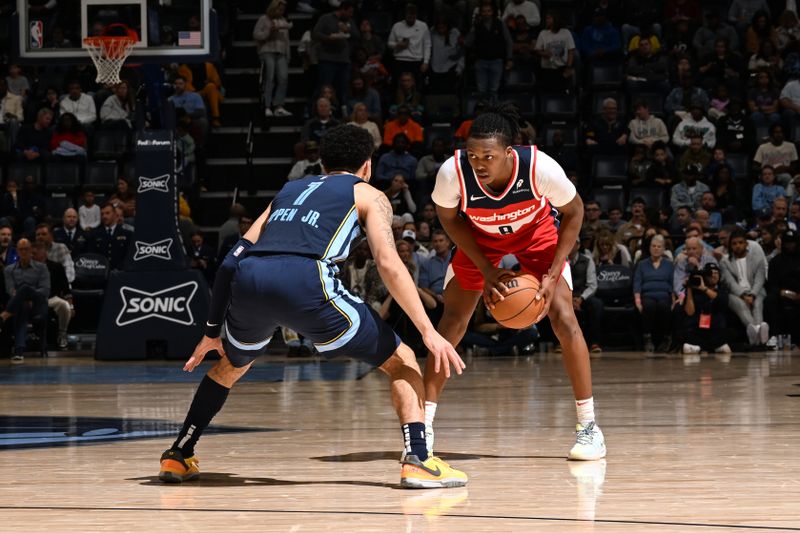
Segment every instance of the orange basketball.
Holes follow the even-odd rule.
[[[491,312],[495,320],[508,328],[517,329],[526,328],[534,324],[545,305],[545,299],[537,301],[534,298],[539,289],[540,284],[536,277],[530,274],[522,274],[502,281],[508,289],[503,300],[495,300],[495,307]]]

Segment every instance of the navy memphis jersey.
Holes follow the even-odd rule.
[[[337,174],[327,176],[311,176],[298,180],[288,182],[273,200],[270,214],[267,223],[258,240],[248,253],[261,252],[307,256],[331,264],[347,259],[352,243],[362,235],[354,199],[354,186],[364,180],[350,174]]]

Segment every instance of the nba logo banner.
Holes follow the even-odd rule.
[[[43,22],[39,20],[34,20],[30,22],[29,31],[30,40],[29,45],[31,49],[39,49],[43,48]]]

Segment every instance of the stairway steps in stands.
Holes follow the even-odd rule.
[[[274,126],[263,129],[259,127],[254,129],[254,154],[270,156],[283,156],[293,153],[294,146],[300,139],[301,126]],[[208,156],[213,158],[234,157],[242,157],[245,153],[245,145],[247,137],[247,127],[221,127],[214,131],[214,141],[208,147]]]

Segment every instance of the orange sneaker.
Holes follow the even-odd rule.
[[[159,478],[162,482],[169,483],[179,483],[198,479],[200,475],[198,460],[195,456],[184,458],[180,450],[169,449],[162,454],[160,465]]]

